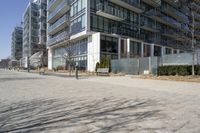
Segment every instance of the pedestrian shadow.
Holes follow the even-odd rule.
[[[140,122],[146,121],[148,119],[158,119],[164,116],[160,112],[161,110],[156,109],[153,107],[157,106],[157,102],[147,99],[138,99],[132,100],[122,99],[108,98],[110,99],[93,100],[95,101],[85,100],[75,100],[65,99],[61,100],[55,99],[43,99],[28,101],[29,102],[23,101],[17,102],[9,105],[4,102],[0,102],[0,132],[36,132],[45,131],[49,132],[56,129],[70,129],[71,131],[83,133],[92,133],[111,132],[119,131],[123,132],[127,131],[127,127],[130,127],[130,124],[136,124]]]

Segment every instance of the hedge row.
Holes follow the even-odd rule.
[[[167,75],[165,76],[172,75],[179,75],[181,76],[192,75],[192,66],[190,65],[172,65],[168,66],[160,66],[158,69],[158,74],[162,76],[163,75]],[[195,73],[196,75],[200,75],[200,65],[197,66],[196,64],[195,69]]]

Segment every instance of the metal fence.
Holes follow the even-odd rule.
[[[192,65],[193,61],[193,57],[192,53],[182,53],[180,54],[166,55],[162,57],[154,57],[138,58],[134,58],[115,60],[111,60],[111,71],[114,73],[123,73],[135,75],[144,74],[145,71],[156,75],[159,66],[172,65]],[[200,65],[200,53],[195,53],[195,59],[194,57],[195,65]]]

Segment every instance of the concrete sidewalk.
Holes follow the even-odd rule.
[[[35,74],[21,72],[0,70],[0,132],[9,132],[13,133],[18,132],[32,132],[53,133],[57,132],[64,133],[86,133],[90,132],[95,133],[169,133],[199,133],[200,129],[199,125],[200,121],[200,84],[196,83],[178,82],[170,81],[148,80],[126,77],[96,77],[83,80],[77,80],[74,78],[65,78],[54,76],[43,76]]]

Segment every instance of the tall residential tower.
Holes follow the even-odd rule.
[[[30,0],[30,1],[27,7],[23,16],[24,23],[23,28],[23,57],[22,61],[23,63],[23,67],[28,67],[28,63],[29,57],[30,57],[34,54],[40,51],[44,51],[46,48],[46,24],[47,4],[47,0]]]
[[[19,61],[22,57],[22,53],[23,37],[23,30],[21,26],[17,26],[13,29],[15,30],[12,32],[12,37],[11,52],[11,60],[14,61]]]
[[[188,8],[172,0],[48,0],[48,40],[47,44],[48,52],[48,65],[49,69],[55,68],[59,66],[64,66],[67,62],[64,57],[70,54],[68,50],[69,46],[73,52],[72,56],[74,63],[78,65],[79,67],[88,71],[94,71],[95,69],[96,62],[99,62],[102,57],[106,56],[111,59],[132,58],[138,57],[161,56],[168,54],[174,54],[186,51],[191,50],[191,23],[190,12]],[[196,12],[195,17],[195,28],[199,29],[200,12]],[[198,43],[199,33],[196,29],[195,36]],[[200,6],[200,2],[194,2],[194,6]]]

